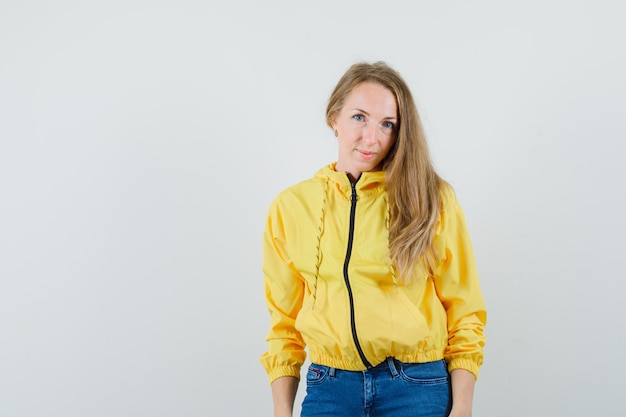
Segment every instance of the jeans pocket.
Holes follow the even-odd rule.
[[[328,376],[329,372],[329,367],[322,365],[315,364],[311,364],[308,368],[306,378],[307,385],[315,385],[320,384],[326,380]]]
[[[433,361],[435,362],[419,363],[402,363],[400,366],[399,373],[402,379],[408,382],[415,384],[431,385],[440,384],[447,384],[449,381],[449,376],[446,364],[444,361]]]

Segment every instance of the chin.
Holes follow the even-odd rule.
[[[379,165],[375,165],[369,164],[367,166],[363,166],[361,170],[363,172],[379,171]]]

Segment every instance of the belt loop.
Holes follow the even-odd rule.
[[[395,378],[399,376],[399,373],[396,367],[393,357],[389,357],[388,356],[387,361],[388,366],[393,378]]]
[[[332,367],[329,367],[329,376],[330,378],[334,378],[335,376],[336,368]]]

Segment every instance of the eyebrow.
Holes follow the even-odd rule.
[[[353,111],[357,111],[369,116],[370,114],[366,111],[362,109],[356,108],[354,108]],[[384,117],[383,120],[392,120],[396,121],[397,119],[397,117],[393,116],[387,116],[389,117]]]

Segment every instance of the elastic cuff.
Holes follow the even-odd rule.
[[[270,384],[279,377],[290,376],[300,379],[300,367],[294,366],[283,366],[274,368],[269,371],[268,374]]]
[[[476,363],[474,361],[462,358],[456,358],[448,360],[448,371],[451,372],[456,369],[463,369],[468,371],[473,374],[478,381],[479,368],[481,367]]]

